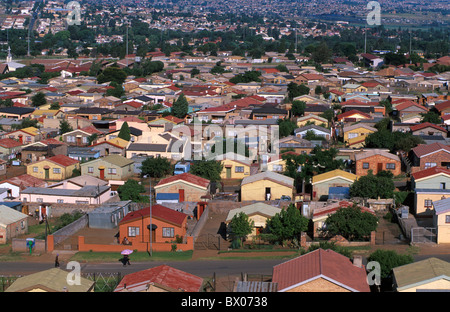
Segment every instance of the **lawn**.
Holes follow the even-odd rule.
[[[147,252],[135,252],[130,255],[130,262],[137,262],[160,261],[181,261],[190,260],[192,257],[193,251],[184,251],[182,252],[153,252],[151,257]],[[122,255],[116,252],[78,252],[69,260],[73,261],[102,262],[118,262]]]

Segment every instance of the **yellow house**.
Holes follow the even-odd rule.
[[[253,226],[252,233],[247,236],[247,239],[251,238],[255,236],[259,235],[266,226],[267,220],[271,218],[277,214],[281,212],[281,208],[279,208],[260,202],[257,203],[230,210],[227,216],[225,223],[227,226],[227,233],[232,233],[232,229],[229,223],[232,221],[233,217],[243,213],[248,216],[249,221],[253,222]]]
[[[243,156],[233,153],[227,153],[216,158],[216,159],[221,161],[223,168],[221,174],[221,179],[242,179],[250,175],[250,168],[252,162],[248,160]]]
[[[437,244],[450,244],[450,198],[446,198],[433,202],[434,210],[433,221],[433,225],[437,230]]]
[[[40,140],[41,138],[40,131],[38,128],[32,127],[28,127],[22,129],[16,130],[5,134],[5,137],[16,140],[23,144],[28,144],[33,143]]]
[[[313,176],[312,180],[313,194],[312,199],[316,201],[323,200],[332,199],[329,197],[330,189],[331,187],[335,188],[339,187],[348,189],[353,183],[357,179],[356,175],[349,172],[343,170],[338,169],[330,171],[324,173]]]
[[[393,279],[394,289],[399,292],[429,292],[446,291],[450,290],[450,263],[446,261],[433,257],[394,268],[393,269]]]
[[[309,115],[303,116],[298,118],[297,121],[297,125],[299,128],[307,125],[314,124],[320,126],[325,125],[325,128],[328,124],[328,120],[322,117],[315,115],[311,114]]]
[[[364,145],[365,139],[368,135],[377,131],[377,129],[364,124],[363,124],[358,123],[353,125],[347,126],[343,128],[343,133],[344,141],[348,147],[357,148],[361,147]]]
[[[367,90],[367,88],[362,85],[356,84],[349,84],[351,83],[344,85],[342,88],[342,92],[347,93],[364,92],[368,91]]]
[[[73,174],[73,169],[80,169],[80,165],[79,161],[64,155],[57,155],[52,157],[35,162],[27,165],[27,174],[43,180],[54,181],[59,181],[70,178]]]
[[[241,201],[262,201],[279,199],[283,196],[288,196],[293,198],[294,190],[294,179],[291,178],[284,175],[269,171],[267,171],[245,177],[241,183]]]

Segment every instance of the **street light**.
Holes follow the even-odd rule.
[[[144,178],[148,177],[149,179],[149,189],[150,193],[149,194],[150,212],[150,222],[148,226],[149,232],[149,253],[151,257],[152,255],[152,232],[153,228],[152,221],[152,193],[151,180],[151,176],[149,175],[145,175],[143,176]]]

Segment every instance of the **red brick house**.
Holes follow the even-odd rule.
[[[169,245],[179,236],[181,239],[185,238],[187,231],[187,221],[188,215],[161,205],[152,205],[151,214],[153,227],[152,234],[152,243],[169,243]],[[150,240],[150,235],[148,226],[150,225],[150,206],[142,209],[128,213],[119,223],[120,243],[126,238],[131,244],[130,249],[138,249],[133,246],[138,246],[143,243],[147,245]]]
[[[180,174],[165,178],[159,181],[159,182],[155,187],[155,193],[158,200],[158,194],[179,194],[179,202],[189,201],[193,201],[197,202],[205,199],[201,197],[204,197],[210,194],[210,181],[201,177],[188,173]]]
[[[445,145],[440,143],[433,143],[431,144],[421,144],[416,147],[412,149],[410,157],[412,165],[412,173],[433,167],[450,168],[450,146]]]
[[[445,138],[447,137],[447,130],[437,125],[433,124],[429,122],[425,122],[425,123],[418,124],[410,127],[411,132],[413,135],[426,136],[441,136]]]
[[[401,175],[401,161],[399,156],[390,153],[383,150],[377,149],[372,150],[356,154],[355,156],[356,168],[356,176],[364,176],[368,174],[369,170],[373,170],[372,171],[375,176],[378,172],[383,170],[392,172],[394,176]]]

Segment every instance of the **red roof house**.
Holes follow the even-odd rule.
[[[190,202],[195,202],[202,201],[204,197],[208,195],[210,191],[210,181],[201,177],[188,173],[183,173],[181,174],[175,175],[161,180],[155,187],[155,191],[158,201],[158,194],[175,194],[173,193],[179,194],[179,202],[187,201]]]

